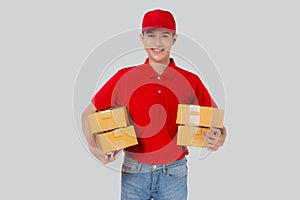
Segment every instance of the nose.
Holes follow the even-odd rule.
[[[160,47],[162,43],[161,40],[161,36],[160,38],[159,36],[155,38],[155,45],[158,47]]]

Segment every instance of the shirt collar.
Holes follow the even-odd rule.
[[[148,77],[153,78],[161,77],[167,79],[172,80],[176,72],[177,67],[175,63],[173,58],[170,58],[170,62],[168,66],[162,74],[158,74],[151,66],[149,63],[149,58],[147,58],[145,62],[142,66],[142,68],[145,73]]]

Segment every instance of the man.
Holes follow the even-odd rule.
[[[177,107],[179,103],[188,104],[194,104],[204,106],[217,107],[207,90],[197,75],[179,68],[175,63],[174,59],[170,58],[170,52],[177,39],[176,28],[176,24],[173,15],[168,11],[156,9],[148,12],[144,15],[142,23],[142,31],[140,38],[148,55],[145,63],[138,66],[129,67],[119,70],[93,97],[92,102],[85,110],[82,115],[82,125],[90,150],[99,160],[105,164],[113,161],[120,155],[121,151],[117,151],[109,155],[105,154],[96,146],[95,139],[90,129],[88,122],[88,115],[98,110],[104,110],[112,107],[127,106],[135,128],[139,144],[128,148],[124,149],[125,155],[122,171],[122,186],[121,199],[132,200],[151,199],[158,200],[162,199],[183,200],[187,198],[187,167],[185,155],[189,153],[186,147],[176,145],[177,125],[176,126]],[[219,147],[223,145],[226,135],[226,130],[224,127],[222,130],[211,128],[214,134],[206,134],[205,138],[207,148],[212,151],[216,151]]]

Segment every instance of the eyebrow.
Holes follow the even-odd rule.
[[[151,31],[146,31],[146,34],[153,34],[155,32]],[[171,35],[171,33],[169,32],[164,32],[161,34],[166,34]]]
[[[155,32],[152,31],[146,31],[146,34],[151,34]]]

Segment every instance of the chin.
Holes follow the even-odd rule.
[[[169,54],[163,55],[156,55],[148,54],[149,59],[150,59],[155,62],[159,62],[157,63],[163,62],[170,59],[170,55]]]

